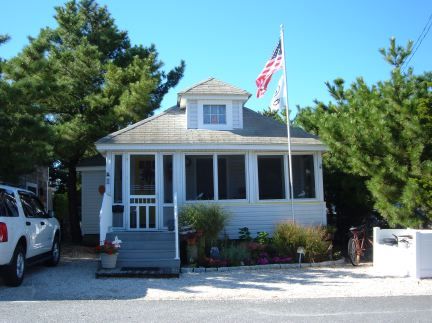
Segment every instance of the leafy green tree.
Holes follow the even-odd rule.
[[[83,156],[94,153],[94,142],[106,134],[150,116],[160,104],[165,94],[178,83],[184,72],[184,62],[167,73],[162,70],[163,64],[158,58],[158,53],[154,45],[147,47],[131,45],[127,32],[119,30],[106,7],[100,7],[94,0],[82,0],[78,2],[73,0],[60,7],[55,7],[57,28],[44,28],[17,57],[11,60],[6,69],[7,76],[15,82],[22,82],[33,88],[39,88],[38,96],[28,98],[33,105],[44,110],[50,122],[54,134],[52,140],[55,156],[68,171],[67,187],[69,200],[69,212],[72,238],[77,241],[81,239],[77,207],[78,202],[76,166]]]
[[[16,181],[20,175],[31,173],[37,165],[47,165],[51,156],[51,146],[47,143],[49,136],[49,129],[43,114],[35,107],[30,106],[26,101],[26,97],[33,94],[35,90],[31,89],[27,89],[20,83],[11,83],[3,77],[3,67],[7,62],[0,58],[0,167],[0,179],[12,183]],[[6,35],[0,35],[0,45],[8,41],[9,37]]]
[[[432,96],[431,90],[432,74],[428,72],[421,75],[414,75],[411,68],[405,73],[401,72],[401,67],[411,52],[412,42],[405,47],[397,46],[395,40],[391,39],[389,49],[380,49],[386,61],[392,65],[390,79],[368,86],[362,78],[358,78],[349,88],[345,87],[345,82],[340,78],[331,83],[326,83],[333,100],[329,103],[316,102],[314,107],[308,107],[301,110],[297,117],[297,122],[307,130],[318,134],[331,150],[328,161],[335,168],[363,179],[373,199],[375,209],[393,226],[425,227],[432,224]]]

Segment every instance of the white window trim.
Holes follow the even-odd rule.
[[[197,110],[198,114],[198,129],[223,130],[233,130],[233,123],[232,100],[198,100],[198,106]],[[203,107],[205,105],[225,105],[226,109],[226,124],[204,124],[204,120]]]
[[[240,203],[249,202],[249,175],[248,158],[248,154],[244,152],[185,152],[182,154],[183,182],[183,199],[184,203],[189,204],[198,203],[210,203],[233,204]],[[221,155],[244,155],[245,171],[245,177],[246,199],[219,199],[218,192],[218,187],[217,156]],[[187,200],[186,195],[187,194],[186,171],[185,166],[186,168],[186,156],[191,155],[212,156],[213,164],[213,179],[214,199],[210,200]]]
[[[288,157],[288,153],[284,152],[255,152],[255,159],[256,166],[255,181],[256,182],[255,189],[255,197],[257,202],[261,203],[290,202],[291,200],[289,178]],[[284,170],[285,192],[285,199],[259,199],[259,187],[258,164],[258,156],[278,156],[283,154],[284,158]],[[309,155],[313,156],[314,174],[315,197],[311,198],[293,198],[294,203],[299,202],[321,202],[324,197],[320,197],[320,181],[318,159],[317,153],[313,152],[292,152],[291,156],[298,155]]]

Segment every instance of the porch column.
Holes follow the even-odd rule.
[[[102,244],[106,238],[106,234],[111,230],[112,224],[112,197],[111,188],[113,179],[112,162],[112,153],[107,153],[106,156],[105,192],[103,198],[102,204],[99,216],[100,232],[100,243]]]

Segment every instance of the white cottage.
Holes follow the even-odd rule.
[[[178,266],[177,220],[174,216],[175,200],[179,206],[189,203],[204,202],[219,203],[232,214],[226,232],[230,238],[237,239],[239,227],[248,227],[253,234],[259,231],[273,232],[275,224],[293,219],[289,190],[286,126],[245,107],[246,102],[250,96],[248,92],[213,78],[209,78],[179,93],[176,106],[107,136],[96,142],[97,150],[106,157],[105,192],[100,218],[100,238],[119,236],[125,242],[119,257],[120,266],[133,267],[163,267]],[[326,220],[321,161],[321,154],[326,148],[318,138],[294,127],[291,132],[294,198],[294,217],[296,222],[305,225],[326,225]]]

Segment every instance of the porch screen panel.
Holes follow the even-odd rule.
[[[146,206],[140,206],[139,209],[139,228],[143,229],[147,227],[147,213]]]
[[[135,206],[131,206],[130,209],[130,222],[129,224],[130,228],[137,228],[137,207]]]
[[[149,228],[156,228],[156,207],[154,206],[149,206]]]
[[[292,155],[293,175],[293,180],[294,198],[315,198],[315,185],[314,164],[313,155]]]
[[[114,203],[122,203],[122,168],[123,170],[122,161],[122,155],[115,155],[114,164]]]
[[[272,199],[285,199],[285,183],[284,164],[284,160],[283,156],[276,155],[272,156],[258,156],[258,170],[259,192],[259,200]]]
[[[245,155],[218,155],[218,192],[220,200],[233,199],[246,199],[246,187],[245,164]]]
[[[213,200],[214,198],[213,156],[203,155],[188,155],[185,157],[186,189],[186,200]]]
[[[164,155],[163,158],[163,172],[164,194],[164,203],[173,203],[173,156],[171,155]]]
[[[155,195],[155,155],[131,155],[130,160],[130,195]]]

